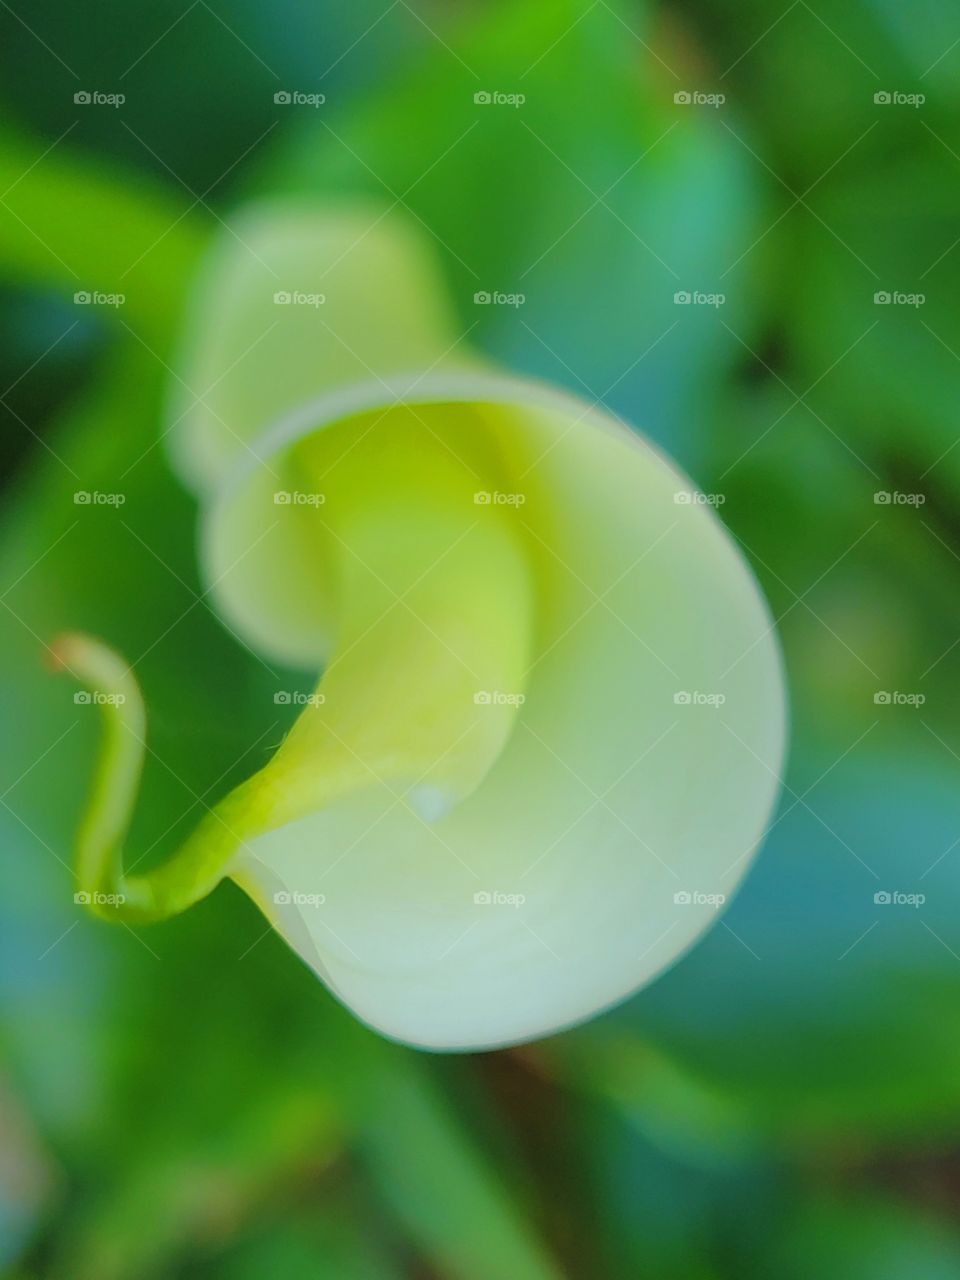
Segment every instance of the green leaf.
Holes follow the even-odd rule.
[[[124,297],[122,304],[101,309],[129,323],[151,343],[166,340],[180,308],[184,281],[194,268],[207,235],[201,216],[181,209],[162,188],[152,192],[143,181],[119,180],[106,166],[72,153],[67,143],[60,149],[45,148],[41,139],[14,138],[7,129],[0,140],[0,187],[5,193],[0,209],[0,277],[14,283],[54,285],[69,296],[97,293]]]
[[[392,1051],[382,1054],[383,1064],[377,1075],[368,1077],[361,1104],[359,1140],[364,1159],[390,1208],[414,1242],[443,1276],[455,1280],[555,1280],[561,1274],[525,1221],[516,1199],[482,1154],[470,1142],[431,1083],[423,1064],[407,1055]]]

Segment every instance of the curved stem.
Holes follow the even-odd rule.
[[[51,648],[55,669],[68,670],[85,688],[82,696],[99,706],[104,728],[87,806],[78,831],[75,856],[75,884],[79,900],[101,917],[145,921],[166,919],[203,898],[223,879],[230,861],[244,840],[239,830],[249,828],[254,779],[242,784],[204,817],[176,854],[160,867],[138,876],[124,873],[122,846],[131,822],[144,761],[146,720],[142,695],[132,671],[116,653],[95,638],[72,632],[58,638]]]

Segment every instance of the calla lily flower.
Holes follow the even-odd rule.
[[[61,637],[56,653],[77,676],[103,693],[106,738],[77,850],[78,887],[101,915],[150,920],[180,911],[229,876],[251,896],[282,936],[354,1014],[389,1037],[436,1050],[489,1048],[531,1040],[580,1022],[636,991],[670,965],[712,924],[750,865],[776,797],[784,739],[784,684],[773,625],[750,569],[710,504],[654,446],[603,409],[541,384],[504,375],[463,350],[423,241],[393,216],[354,207],[321,214],[311,209],[266,207],[249,213],[211,255],[192,304],[172,407],[172,457],[201,500],[201,561],[212,601],[229,629],[260,655],[317,677],[311,693],[277,692],[303,709],[269,763],[210,812],[177,855],[146,877],[124,876],[120,851],[136,793],[146,726],[137,684],[121,659],[87,636]]]

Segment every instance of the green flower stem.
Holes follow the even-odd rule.
[[[100,706],[103,732],[88,804],[78,832],[75,857],[75,886],[93,912],[105,918],[144,921],[163,920],[205,897],[223,878],[230,860],[243,840],[240,830],[248,830],[253,810],[253,778],[239,787],[205,817],[175,855],[163,865],[143,875],[125,875],[121,848],[131,820],[144,761],[146,720],[142,696],[131,670],[113,650],[89,636],[73,633],[60,636],[51,647],[55,666],[70,672]]]

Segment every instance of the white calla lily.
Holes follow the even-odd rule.
[[[775,801],[784,740],[784,688],[774,628],[747,563],[711,508],[660,452],[604,410],[548,388],[453,361],[428,305],[403,341],[422,341],[421,366],[410,372],[382,350],[388,330],[381,313],[375,352],[364,346],[360,327],[349,377],[338,383],[328,347],[310,396],[306,373],[277,389],[277,417],[261,431],[222,429],[239,390],[229,364],[269,312],[258,299],[265,281],[245,264],[243,290],[222,261],[218,285],[199,307],[209,324],[226,301],[235,312],[233,339],[199,358],[207,376],[218,379],[218,402],[185,414],[177,456],[203,460],[192,472],[204,496],[201,558],[215,604],[232,629],[268,657],[325,673],[271,763],[224,802],[216,835],[174,859],[173,891],[145,897],[160,916],[228,874],[252,896],[285,939],[359,1017],[390,1037],[434,1049],[490,1048],[540,1037],[589,1017],[649,982],[708,929],[748,868]],[[356,222],[316,231],[283,237],[283,222],[266,216],[245,235],[267,267],[318,244],[332,262],[363,262]],[[348,308],[377,306],[374,283],[361,271]],[[76,642],[63,659],[86,673],[105,664]],[[304,312],[296,317],[301,354],[324,333]],[[114,815],[107,844],[116,845],[124,822]],[[367,237],[393,234],[381,220]]]

